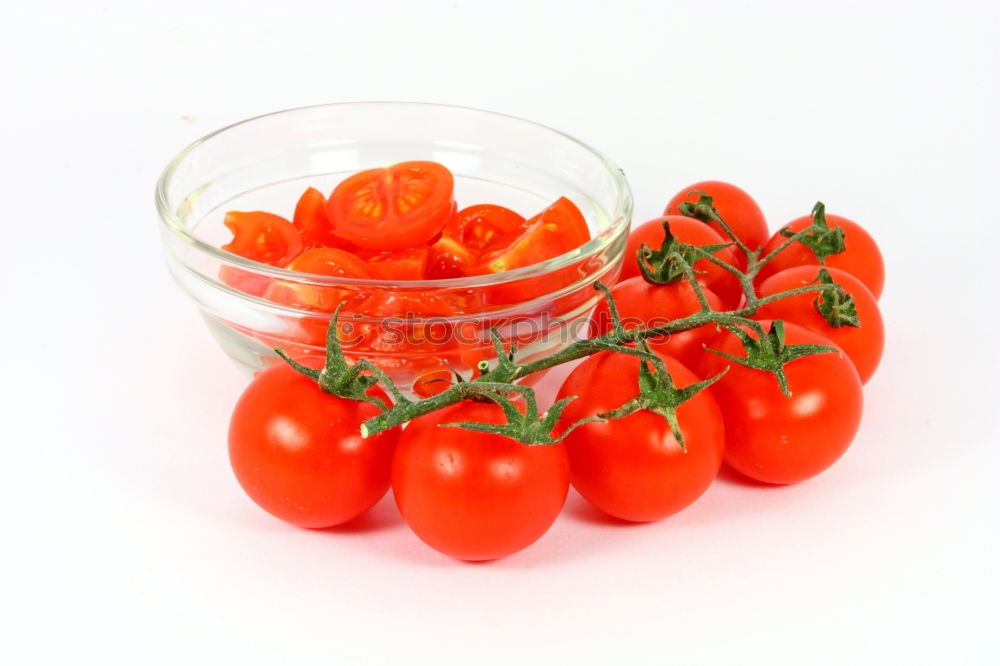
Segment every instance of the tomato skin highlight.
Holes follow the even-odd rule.
[[[784,299],[762,307],[754,317],[762,319],[780,319],[797,324],[823,335],[845,352],[855,366],[863,383],[867,383],[879,365],[884,345],[884,323],[874,296],[860,280],[849,273],[832,267],[825,268],[837,284],[854,297],[857,312],[861,327],[844,326],[839,328],[832,327],[816,309],[814,302],[817,296],[809,293]],[[758,296],[763,297],[810,284],[814,284],[819,270],[819,266],[797,266],[777,273],[763,281],[757,288]]]
[[[663,221],[669,221],[671,232],[679,242],[700,247],[730,243],[714,229],[699,220],[680,215],[666,215],[649,221],[633,229],[629,235],[620,281],[642,276],[636,258],[641,246],[645,244],[654,250],[659,249],[664,240]],[[694,261],[692,268],[696,271],[697,278],[719,296],[726,305],[734,308],[738,306],[743,295],[739,280],[730,272],[706,259]],[[735,247],[727,247],[715,253],[715,257],[736,268],[742,266]]]
[[[813,477],[829,467],[840,458],[850,445],[859,427],[863,409],[862,384],[856,370],[844,352],[838,352],[801,358],[784,366],[792,398],[783,396],[776,379],[771,373],[749,368],[707,352],[699,372],[702,377],[713,376],[729,365],[728,373],[709,388],[722,410],[726,434],[725,462],[735,470],[753,479],[770,484],[791,484]],[[791,323],[785,323],[786,344],[812,344],[835,346],[824,336]],[[747,356],[742,344],[732,333],[726,331],[708,347],[742,358]],[[767,329],[771,322],[761,322]]]
[[[693,203],[698,202],[699,196],[690,192],[697,191],[703,192],[712,197],[714,206],[719,215],[747,247],[752,250],[764,245],[770,236],[765,218],[758,204],[748,193],[736,186],[726,182],[709,180],[696,183],[678,192],[669,202],[664,211],[664,215],[682,215],[679,205],[686,202]],[[724,238],[730,241],[729,237],[717,222],[707,223]],[[741,252],[736,254],[741,262],[746,261]]]
[[[459,559],[472,561],[497,559],[519,551],[533,543],[544,534],[555,520],[565,501],[569,485],[569,465],[564,445],[526,446],[510,438],[438,425],[456,422],[505,423],[505,415],[495,404],[468,401],[421,417],[409,423],[397,447],[392,466],[393,494],[404,520],[419,538],[436,550]]]
[[[367,250],[394,251],[424,246],[440,232],[456,210],[453,197],[454,177],[447,168],[435,162],[423,161],[400,162],[390,167],[365,170],[349,177],[336,186],[328,201],[328,213],[333,225],[333,233],[337,238]]]
[[[672,320],[698,313],[701,307],[693,288],[686,280],[666,285],[656,285],[649,283],[642,277],[635,277],[616,284],[611,290],[626,330],[667,324]],[[718,332],[716,326],[707,324],[697,328],[661,337],[648,339],[651,348],[675,358],[689,367],[697,367],[704,352],[702,345],[714,339]],[[607,301],[602,299],[591,314],[592,330],[596,336],[611,332],[613,326]],[[708,287],[703,287],[704,294],[711,308],[717,311],[724,310],[721,300]]]
[[[843,229],[845,249],[842,253],[826,256],[823,266],[836,268],[848,272],[863,282],[877,300],[881,297],[885,276],[884,261],[877,244],[870,234],[860,225],[844,217],[827,213],[824,217],[831,228]],[[795,242],[763,266],[757,278],[758,283],[783,270],[800,265],[819,266],[820,262],[809,248]],[[808,215],[797,218],[782,228],[793,233],[809,227],[812,223],[812,217]],[[765,256],[788,239],[779,230],[767,243],[761,256]]]
[[[301,527],[320,528],[341,524],[359,516],[379,501],[389,487],[392,455],[399,433],[396,429],[367,438],[361,438],[360,423],[380,413],[374,405],[327,395],[311,380],[301,375],[283,362],[258,374],[240,397],[232,414],[229,431],[229,456],[234,473],[246,493],[263,509],[282,520]],[[305,358],[300,361],[312,369],[323,367],[319,358]],[[389,405],[384,393],[376,389],[370,393]]]
[[[649,411],[638,411],[622,419],[586,424],[572,431],[564,440],[570,460],[572,484],[582,496],[599,509],[616,518],[636,522],[654,521],[676,513],[700,497],[716,477],[723,460],[725,438],[722,416],[714,398],[705,390],[678,408],[677,414],[687,451],[681,449],[663,416]],[[561,421],[566,424],[617,408],[638,395],[639,359],[621,354],[602,352],[587,359],[573,370],[560,389],[556,399],[580,396],[566,408]],[[694,373],[672,357],[662,356],[677,388],[698,382]]]

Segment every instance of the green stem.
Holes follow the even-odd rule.
[[[752,272],[749,267],[747,273],[754,278],[761,268],[775,257],[792,245],[808,235],[813,228],[808,227],[786,238],[779,246],[769,253],[755,262]]]

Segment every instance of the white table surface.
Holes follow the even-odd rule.
[[[998,574],[997,288],[1000,14],[998,3],[667,3],[445,2],[414,3],[18,3],[5,8],[0,23],[0,298],[2,313],[0,516],[0,662],[7,664],[542,663],[998,663]],[[463,565],[426,548],[402,524],[389,497],[351,528],[316,532],[288,528],[251,505],[229,472],[225,444],[228,413],[246,380],[218,348],[163,266],[151,193],[160,169],[184,144],[221,125],[267,111],[321,102],[370,99],[437,101],[494,109],[554,125],[604,150],[624,168],[634,189],[639,222],[657,214],[674,191],[700,178],[730,179],[755,194],[774,227],[809,210],[815,199],[867,226],[882,244],[889,274],[882,302],[889,341],[880,371],[867,386],[863,429],[847,455],[826,474],[792,487],[760,489],[726,474],[690,509],[659,523],[628,528],[603,521],[574,494],[551,531],[531,549],[489,565]]]

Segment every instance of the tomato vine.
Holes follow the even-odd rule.
[[[647,339],[673,334],[710,324],[726,328],[740,339],[747,353],[746,359],[713,351],[733,362],[773,374],[786,397],[791,395],[784,373],[785,364],[805,356],[835,352],[833,347],[815,344],[785,345],[782,322],[776,320],[768,330],[751,318],[763,305],[806,293],[816,293],[818,305],[853,315],[852,297],[826,276],[817,282],[759,298],[753,283],[763,267],[796,242],[812,249],[821,245],[826,255],[844,251],[843,241],[826,222],[822,202],[814,206],[811,225],[787,236],[779,246],[762,256],[762,249],[750,249],[717,213],[708,194],[698,193],[698,202],[682,205],[682,212],[707,223],[715,222],[733,242],[727,245],[699,247],[678,242],[664,222],[665,238],[660,248],[640,247],[635,258],[646,281],[661,284],[686,280],[692,285],[701,307],[699,311],[658,326],[627,330],[623,327],[609,288],[598,281],[594,286],[606,299],[614,324],[612,331],[591,339],[579,340],[541,359],[519,363],[513,343],[506,349],[495,329],[490,333],[498,359],[492,366],[484,365],[479,376],[468,381],[456,374],[456,383],[436,395],[420,400],[409,399],[379,368],[366,359],[349,364],[337,339],[340,308],[334,313],[327,334],[327,359],[321,371],[301,365],[280,350],[276,352],[297,371],[317,382],[329,394],[376,405],[382,412],[361,424],[361,434],[368,438],[427,414],[469,399],[489,400],[501,406],[507,419],[504,424],[450,423],[441,425],[506,436],[530,446],[554,444],[583,423],[624,417],[641,408],[658,413],[668,421],[678,442],[684,442],[674,413],[677,407],[720,378],[724,372],[682,390],[676,389],[663,362],[644,344]],[[571,424],[554,435],[560,416],[574,397],[564,398],[540,413],[533,388],[514,383],[532,374],[606,350],[636,356],[641,364],[639,397],[616,409]],[[723,312],[711,309],[692,264],[705,259],[732,273],[741,285],[744,298],[741,307]],[[733,244],[746,258],[746,267],[741,271],[713,254]],[[382,384],[395,400],[389,408],[367,392],[377,383]],[[523,410],[513,402],[523,400]]]

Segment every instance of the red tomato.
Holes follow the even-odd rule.
[[[423,279],[428,257],[428,248],[415,248],[414,249],[391,252],[376,253],[365,257],[369,267],[377,278],[385,280],[397,281],[418,280]]]
[[[313,248],[302,253],[285,267],[289,270],[316,275],[352,278],[372,278],[373,274],[366,263],[358,257],[346,251],[333,248]],[[274,302],[320,312],[333,312],[349,292],[340,287],[305,284],[286,280],[276,280],[268,288],[264,297]]]
[[[287,270],[317,275],[351,278],[371,278],[375,276],[367,263],[359,257],[347,251],[334,248],[316,248],[303,252],[286,266]]]
[[[501,206],[489,204],[480,204],[461,209],[444,228],[442,235],[455,240],[477,254],[505,246],[511,240],[527,229],[528,223],[524,217],[513,211]]]
[[[455,313],[454,308],[443,298],[432,291],[386,291],[377,292],[350,309],[362,317],[351,334],[355,354],[370,350],[385,354],[411,355],[415,353],[440,353],[453,347],[456,343],[452,318]]]
[[[517,213],[501,206],[482,204],[461,209],[444,227],[440,239],[431,246],[426,276],[430,279],[460,277],[467,274],[485,252],[501,249],[527,229],[527,221]]]
[[[688,281],[682,281],[667,285],[653,285],[640,277],[628,279],[615,285],[611,290],[626,330],[663,325],[698,312],[700,305],[694,290]],[[714,325],[704,325],[697,328],[663,337],[648,339],[651,348],[677,359],[691,367],[697,367],[703,353],[703,344],[712,340],[719,333]],[[602,335],[611,331],[613,324],[606,300],[601,299],[590,318],[596,335]],[[721,300],[709,289],[703,288],[706,299],[713,310],[720,311],[724,309]]]
[[[421,540],[443,553],[462,560],[489,560],[506,556],[525,548],[541,537],[555,520],[565,501],[569,484],[569,466],[564,445],[526,446],[506,437],[438,425],[459,422],[504,423],[507,418],[495,404],[467,401],[416,419],[408,424],[398,444],[392,465],[392,485],[394,497],[404,520]]]
[[[672,198],[664,211],[664,215],[683,214],[679,208],[680,204],[687,202],[694,203],[698,201],[699,195],[690,193],[694,191],[704,192],[712,197],[714,206],[718,214],[749,249],[753,250],[767,242],[769,235],[765,218],[759,206],[749,194],[734,185],[720,181],[702,181],[683,189]],[[729,238],[717,222],[708,223],[721,235],[728,240]],[[739,259],[743,261],[742,253],[738,253]]]
[[[223,245],[221,249],[248,259],[274,266],[284,266],[302,251],[303,245],[299,231],[288,221],[276,215],[260,211],[248,212],[231,211],[226,214],[224,223],[235,236],[230,243]]]
[[[454,377],[452,371],[448,369],[439,369],[424,374],[418,377],[414,382],[412,386],[412,390],[414,394],[421,398],[427,398],[441,393],[451,387]]]
[[[392,455],[399,434],[397,429],[367,438],[361,438],[360,423],[380,413],[374,405],[327,395],[313,382],[282,362],[258,374],[240,397],[232,415],[229,432],[229,454],[233,470],[241,486],[259,506],[280,519],[302,527],[319,528],[340,524],[358,516],[377,503],[389,487]],[[312,368],[322,368],[320,359],[308,358],[300,362]],[[388,404],[384,394],[377,388],[370,393]]]
[[[853,365],[845,354],[839,352],[800,358],[786,365],[785,370],[792,397],[785,398],[773,374],[741,365],[711,353],[705,353],[700,374],[709,378],[728,366],[730,371],[710,388],[722,411],[726,434],[725,462],[744,475],[762,482],[777,484],[794,483],[817,475],[839,459],[851,443],[860,423],[863,403],[861,381]],[[786,344],[817,344],[833,346],[829,339],[795,324],[785,323]],[[747,357],[742,345],[733,334],[727,331],[711,344],[711,348],[742,358]],[[761,322],[766,328],[771,322]]]
[[[442,279],[460,277],[464,276],[472,265],[476,262],[478,255],[455,239],[443,235],[439,240],[429,247],[425,272],[425,278],[430,279]]]
[[[640,522],[657,520],[681,510],[701,496],[715,478],[723,459],[725,438],[720,410],[710,392],[702,391],[677,409],[678,422],[683,435],[686,453],[677,442],[665,418],[651,411],[640,410],[624,418],[586,424],[572,431],[564,440],[570,460],[572,484],[584,498],[609,515],[625,520]],[[564,410],[562,421],[566,424],[620,407],[638,395],[639,361],[634,357],[616,353],[601,352],[589,358],[574,369],[560,388],[557,399],[580,396]],[[699,378],[673,358],[662,357],[678,389],[696,383]]]
[[[671,232],[679,242],[700,247],[730,243],[713,229],[699,220],[679,215],[668,215],[647,222],[633,229],[629,236],[620,281],[641,275],[636,257],[643,243],[656,251],[664,241],[663,220],[669,221]],[[734,308],[738,306],[743,294],[739,281],[731,272],[705,259],[694,262],[693,267],[698,275],[698,279],[719,296],[726,305]],[[740,267],[741,263],[738,257],[738,251],[731,246],[716,252],[715,256],[731,266]]]
[[[238,291],[255,296],[263,296],[273,281],[272,278],[256,274],[232,266],[224,265],[220,267],[219,276],[220,281]]]
[[[845,250],[841,253],[827,256],[823,265],[845,271],[855,276],[865,284],[877,300],[881,295],[883,289],[885,273],[883,258],[876,243],[869,233],[856,223],[838,215],[826,214],[825,218],[831,228],[843,229]],[[818,266],[820,263],[811,249],[799,243],[795,243],[764,265],[756,280],[761,281],[782,270],[801,265]],[[792,232],[801,231],[812,224],[812,217],[808,215],[794,220],[781,229]],[[779,231],[767,243],[761,256],[767,255],[788,239]]]
[[[853,296],[860,327],[849,326],[832,327],[814,305],[818,294],[809,293],[787,298],[764,306],[757,313],[756,318],[771,319],[780,319],[800,325],[823,335],[843,350],[854,364],[864,384],[874,373],[880,361],[884,344],[884,324],[875,298],[859,279],[846,272],[829,266],[827,270],[835,283]],[[764,297],[792,289],[816,283],[819,266],[799,266],[784,270],[765,280],[757,289],[759,296]]]
[[[392,251],[418,247],[425,244],[438,234],[454,212],[455,204],[453,198],[454,179],[450,171],[441,164],[427,161],[410,161],[383,168],[370,169],[348,177],[335,188],[328,201],[328,209],[336,237],[368,250]]]
[[[327,200],[317,189],[310,187],[302,195],[296,205],[293,218],[293,224],[300,232],[305,250],[320,247],[334,247],[344,249],[351,249],[348,245],[333,235],[332,225],[327,210]]]
[[[476,267],[471,268],[471,274],[507,271],[541,262],[556,257],[579,247],[591,239],[586,221],[579,209],[568,198],[562,197],[540,213],[526,222],[526,230],[508,245],[487,253]]]

